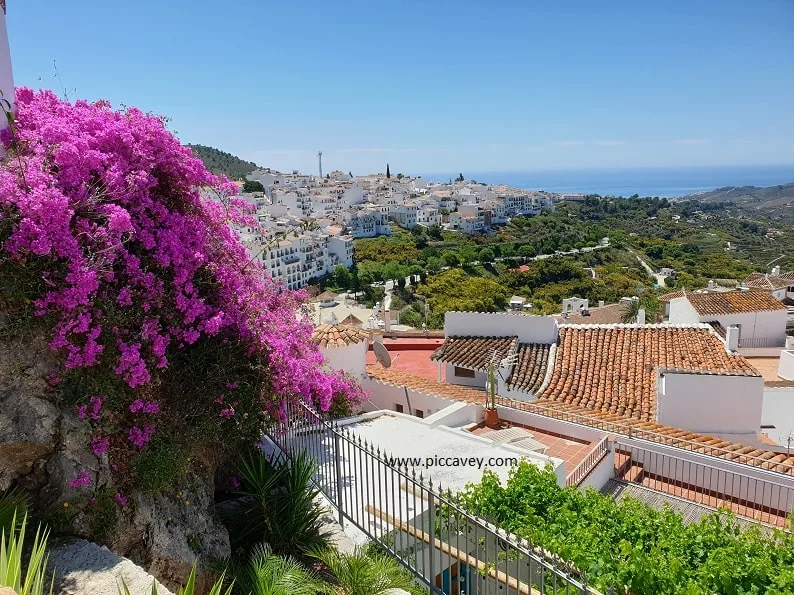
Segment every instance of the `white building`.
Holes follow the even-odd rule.
[[[768,292],[760,290],[739,290],[714,293],[687,293],[683,296],[670,300],[669,311],[669,322],[675,324],[711,323],[720,335],[726,337],[728,328],[732,326],[738,327],[736,338],[740,348],[763,348],[784,346],[786,338],[787,308]]]

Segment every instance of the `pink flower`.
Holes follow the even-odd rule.
[[[78,488],[86,486],[91,484],[92,480],[90,474],[84,470],[79,473],[77,477],[69,482],[69,486],[72,488]]]
[[[128,502],[128,499],[120,494],[119,492],[116,492],[114,498],[115,500],[122,508],[126,506]]]
[[[227,419],[230,418],[234,417],[235,413],[234,409],[231,407],[227,407],[229,408],[222,409],[219,414],[222,417]]]
[[[152,424],[145,424],[142,428],[135,426],[131,427],[128,431],[128,439],[132,444],[138,448],[143,448],[152,438],[155,432],[155,426]]]
[[[96,456],[100,456],[104,454],[107,450],[109,446],[110,440],[107,438],[103,438],[99,436],[92,436],[91,441],[91,448],[93,452]]]
[[[231,389],[232,390],[237,388],[238,386],[238,384],[235,380],[234,382],[228,383],[226,386],[227,389]]]

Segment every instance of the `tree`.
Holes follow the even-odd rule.
[[[325,584],[313,573],[303,568],[297,560],[291,557],[284,558],[273,555],[270,547],[266,544],[259,544],[252,554],[247,576],[239,582],[248,587],[244,592],[249,592],[253,595],[314,595],[320,593],[330,594],[334,592],[330,585]],[[247,577],[248,586],[244,584]]]
[[[527,258],[534,257],[537,253],[535,247],[531,244],[524,244],[518,248],[518,255],[523,258]]]
[[[353,178],[353,176],[352,171],[349,171],[348,173],[349,177]]]
[[[464,181],[464,177],[462,173],[460,173],[458,177],[454,180],[457,182],[462,182]]]
[[[405,176],[401,173],[398,173],[397,176],[396,176],[398,180],[400,180]]]
[[[247,193],[258,192],[264,192],[265,188],[260,181],[254,180],[256,181],[245,181],[243,185],[243,191]]]
[[[334,268],[333,272],[333,276],[336,286],[343,289],[347,289],[351,287],[353,279],[353,277],[349,270],[344,265],[340,264]]]
[[[454,267],[460,265],[460,260],[457,254],[453,252],[450,251],[443,253],[442,257],[441,257],[445,265],[450,267]]]
[[[489,248],[483,248],[479,253],[479,258],[480,262],[486,263],[494,261],[494,252]]]
[[[386,177],[388,180],[391,177],[390,172],[390,168],[388,163],[387,162]]]
[[[661,315],[662,309],[661,303],[655,296],[646,296],[641,299],[632,301],[624,311],[621,320],[624,323],[629,324],[636,323],[640,308],[645,310],[645,320],[649,323],[655,323],[657,316]]]

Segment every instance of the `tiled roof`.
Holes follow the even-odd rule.
[[[554,315],[559,324],[575,324],[579,325],[586,324],[614,324],[621,323],[623,315],[628,306],[625,304],[611,304],[600,307],[590,308],[587,315],[584,315],[579,312],[570,312],[568,319],[562,315]]]
[[[656,376],[659,368],[714,374],[758,376],[758,372],[741,356],[728,354],[719,339],[706,328],[693,328],[627,325],[606,327],[561,327],[553,371],[548,385],[539,396],[541,400],[580,405],[590,410],[608,412],[645,421],[654,419],[656,408]]]
[[[524,403],[499,399],[502,405],[512,405],[555,418],[571,421],[610,432],[623,433],[631,432],[634,436],[660,443],[709,454],[736,462],[794,475],[794,456],[761,449],[707,435],[699,434],[649,421],[639,421],[614,412],[595,411],[575,404],[547,401]],[[485,392],[450,384],[433,381],[404,372],[373,365],[367,367],[368,377],[382,382],[410,388],[426,393],[470,403],[484,404]]]
[[[411,373],[393,369],[386,369],[379,365],[372,365],[367,367],[367,374],[372,379],[399,386],[404,386],[422,392],[470,403],[485,404],[486,391],[480,391],[458,385],[439,382],[418,376]]]
[[[364,341],[368,338],[369,334],[361,329],[349,326],[340,326],[324,324],[316,327],[312,333],[312,340],[322,348],[331,347],[343,347]]]
[[[579,423],[612,432],[625,433],[630,430],[634,436],[649,440],[716,456],[737,462],[794,475],[794,456],[732,442],[716,437],[695,433],[685,430],[648,421],[640,421],[615,413],[591,410],[574,404],[542,401],[535,403],[528,403],[527,407],[539,406],[549,416]],[[536,411],[537,407],[531,410]]]
[[[712,321],[708,323],[722,339],[726,339],[726,329],[717,321]]]
[[[688,293],[686,297],[695,309],[701,316],[764,311],[786,310],[785,306],[766,291],[751,290],[749,291],[734,291],[702,294]]]
[[[747,287],[769,290],[775,290],[785,288],[794,283],[794,272],[790,272],[780,275],[772,275],[760,273],[754,273],[745,278],[743,284]]]
[[[668,302],[676,298],[685,297],[685,294],[683,290],[679,290],[664,294],[658,297],[659,302]]]
[[[498,357],[503,358],[515,352],[517,344],[517,337],[447,337],[443,345],[431,356],[432,360],[465,368],[483,371],[487,371],[492,353],[496,350]]]
[[[535,393],[541,386],[546,375],[551,348],[551,344],[521,343],[518,349],[518,361],[507,381],[508,386],[523,391]]]

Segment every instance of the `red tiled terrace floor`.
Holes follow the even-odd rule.
[[[391,356],[393,369],[410,373],[434,381],[438,380],[438,371],[437,364],[430,360],[430,356],[443,344],[443,339],[400,338],[396,339],[384,338],[383,342]],[[374,353],[370,347],[366,361],[367,365],[377,365]],[[444,379],[444,371],[442,365],[442,382]]]
[[[534,439],[548,447],[545,454],[564,460],[567,475],[587,456],[595,444],[584,440],[563,436],[533,427],[503,421],[501,429],[512,427],[520,427],[526,430]],[[471,431],[476,435],[485,436],[495,430],[479,425]]]

